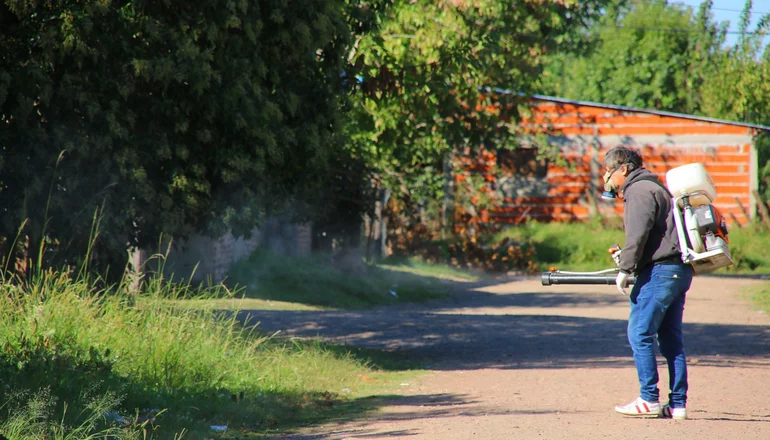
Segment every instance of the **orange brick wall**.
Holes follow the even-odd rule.
[[[756,158],[753,149],[753,128],[728,123],[696,120],[674,115],[663,115],[585,105],[539,102],[531,107],[531,113],[520,125],[528,132],[548,135],[550,141],[559,145],[562,156],[568,160],[569,167],[549,165],[547,175],[547,191],[541,191],[537,194],[505,197],[501,205],[485,213],[484,220],[493,223],[518,223],[526,219],[566,221],[586,219],[596,211],[605,215],[621,214],[622,202],[605,202],[600,199],[603,170],[599,164],[606,151],[620,144],[639,150],[644,160],[644,166],[654,172],[665,184],[665,173],[672,168],[694,162],[702,163],[715,182],[717,193],[715,204],[730,221],[747,222],[739,204],[749,213],[755,212],[751,191],[756,188]]]

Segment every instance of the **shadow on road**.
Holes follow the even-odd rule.
[[[267,437],[285,440],[355,439],[378,438],[407,438],[413,435],[426,435],[418,429],[410,429],[383,431],[372,426],[373,422],[394,422],[407,421],[411,423],[421,419],[446,419],[467,418],[471,420],[480,417],[505,416],[547,415],[556,413],[553,409],[538,409],[520,410],[486,406],[469,395],[441,393],[443,394],[425,394],[409,396],[390,395],[367,399],[366,405],[372,408],[380,408],[389,407],[390,411],[383,413],[370,412],[365,419],[349,420],[338,429],[328,426],[323,434],[303,433],[282,433],[276,437]],[[562,410],[557,413],[580,413],[586,412],[579,410]]]
[[[625,337],[626,319],[607,319],[545,314],[508,314],[490,315],[462,313],[474,308],[496,308],[510,307],[560,310],[621,305],[626,300],[618,295],[522,292],[504,295],[470,291],[463,295],[457,295],[455,300],[427,305],[362,311],[243,311],[239,316],[258,323],[260,329],[267,332],[281,331],[284,335],[306,338],[321,337],[334,343],[389,351],[424,362],[426,368],[443,370],[494,368],[505,369],[528,368],[610,367],[626,367],[631,365],[631,351]],[[770,328],[752,326],[685,323],[685,330],[689,358],[701,365],[728,366],[766,366],[770,364]],[[455,309],[452,314],[445,312],[449,309]]]
[[[425,419],[467,417],[472,418],[482,416],[486,417],[498,415],[526,415],[553,414],[554,410],[518,410],[481,406],[479,401],[467,395],[442,393],[443,394],[425,394],[409,396],[390,395],[367,399],[366,405],[373,408],[378,407],[390,407],[391,411],[384,413],[370,413],[366,420],[350,421],[337,430],[332,428],[321,434],[312,434],[304,433],[290,434],[282,433],[278,438],[286,440],[304,440],[370,438],[368,437],[385,438],[391,437],[398,438],[404,438],[413,435],[425,435],[418,430],[404,430],[382,431],[371,427],[372,421],[385,422],[408,421],[413,422],[420,419]]]
[[[552,292],[547,291],[541,292],[518,293],[507,295],[495,294],[477,290],[473,290],[466,295],[457,297],[452,301],[438,302],[434,303],[433,311],[438,311],[446,309],[467,308],[491,308],[514,307],[547,308],[580,308],[603,307],[625,304],[627,299],[618,294],[596,295],[588,295],[576,293]]]
[[[739,414],[737,413],[720,413],[720,417],[703,417],[702,420],[719,421],[744,422],[755,422],[770,423],[770,415]]]
[[[627,299],[610,290],[605,295],[602,290],[563,288],[539,291],[532,282],[513,286],[497,286],[487,281],[480,283],[467,283],[449,300],[425,304],[352,311],[242,311],[238,318],[270,333],[280,330],[282,335],[303,338],[318,338],[347,347],[383,350],[393,353],[396,358],[414,361],[409,367],[437,370],[597,368],[633,368],[631,350],[626,339],[626,319],[622,318]],[[494,415],[520,416],[553,413],[552,409],[518,411],[503,407],[490,407],[472,396],[446,393],[405,396],[380,396],[361,403],[371,409],[365,417],[353,417],[338,425],[325,427],[323,434],[282,434],[281,438],[287,440],[402,438],[427,434],[417,429],[379,430],[372,422],[385,422],[385,426],[401,426],[396,422],[438,418],[445,420]],[[770,368],[770,327],[754,325],[684,323],[690,364],[723,367]],[[770,420],[768,415],[694,412],[694,419],[765,423]],[[394,362],[392,369],[407,369]],[[388,412],[380,413],[375,409],[389,407]]]

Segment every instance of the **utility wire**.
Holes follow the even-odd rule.
[[[616,25],[610,25],[600,24],[596,26],[603,27],[622,29],[641,30],[660,31],[675,32],[684,33],[699,33],[703,31],[695,29],[678,28],[656,27]],[[741,34],[741,31],[726,31],[727,34]],[[745,32],[745,35],[753,35],[758,34],[758,32]]]
[[[736,9],[718,8],[712,7],[711,10],[723,11],[732,12],[738,12],[742,13],[745,11]],[[755,11],[749,10],[748,13],[751,14],[760,14],[765,15],[770,14],[770,12]]]
[[[733,9],[727,8],[711,7],[710,10],[715,11],[719,11],[734,12],[743,13],[744,10]],[[680,2],[672,2],[672,4],[691,7],[696,10],[697,10],[699,6],[691,5],[686,3]],[[762,15],[770,15],[770,12],[767,12],[750,10],[747,12],[751,15],[757,14]],[[726,34],[740,34],[740,31],[727,31]],[[639,28],[639,29],[662,30],[666,30],[670,28],[652,29],[654,28]],[[686,29],[682,29],[677,31],[686,32],[695,32]],[[746,32],[746,35],[754,35],[756,32]]]
[[[736,12],[743,13],[743,10],[732,9],[726,8],[712,7],[709,9],[717,11]],[[692,8],[697,10],[700,6],[691,5],[686,3],[680,2],[673,2],[670,4],[673,4],[692,7]],[[751,14],[758,14],[765,15],[770,14],[770,12],[755,11],[749,10],[748,13]]]

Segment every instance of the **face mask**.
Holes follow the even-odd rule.
[[[617,187],[611,179],[612,175],[620,168],[617,168],[611,171],[607,171],[603,177],[605,182],[604,186],[604,190],[605,190],[602,194],[601,198],[608,200],[614,200],[617,196]]]

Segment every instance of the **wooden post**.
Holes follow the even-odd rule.
[[[590,161],[590,178],[588,187],[589,207],[589,216],[594,218],[600,214],[599,207],[596,199],[596,195],[598,191],[597,183],[596,183],[601,173],[601,167],[599,157],[599,151],[600,147],[598,139],[598,127],[594,126],[594,137],[589,147],[591,156]]]
[[[599,214],[599,208],[598,203],[595,192],[596,185],[590,185],[588,190],[587,188],[585,193],[589,203],[589,217],[596,218]]]
[[[387,188],[383,191],[379,214],[380,218],[380,231],[379,235],[380,241],[380,257],[384,258],[388,256],[387,240],[388,238],[388,217],[382,213],[387,213],[387,207],[391,194],[391,188]]]
[[[755,188],[752,192],[752,195],[755,199],[756,204],[758,205],[762,220],[766,227],[770,228],[770,213],[767,206],[762,199],[758,191]]]
[[[375,220],[374,216],[370,214],[366,214],[364,217],[364,227],[367,239],[366,245],[365,260],[368,264],[372,262],[371,255],[371,246],[374,240]]]
[[[752,220],[751,216],[749,214],[746,210],[745,208],[740,201],[740,199],[736,196],[734,198],[738,206],[746,219],[748,224],[751,224]]]
[[[453,166],[454,154],[451,152],[445,156],[443,163],[444,185],[444,192],[443,203],[441,213],[441,239],[446,239],[454,234],[454,216],[455,212],[454,201],[454,177]]]
[[[735,215],[731,212],[729,212],[729,215],[735,225],[740,229],[741,227],[741,225],[739,221]]]

